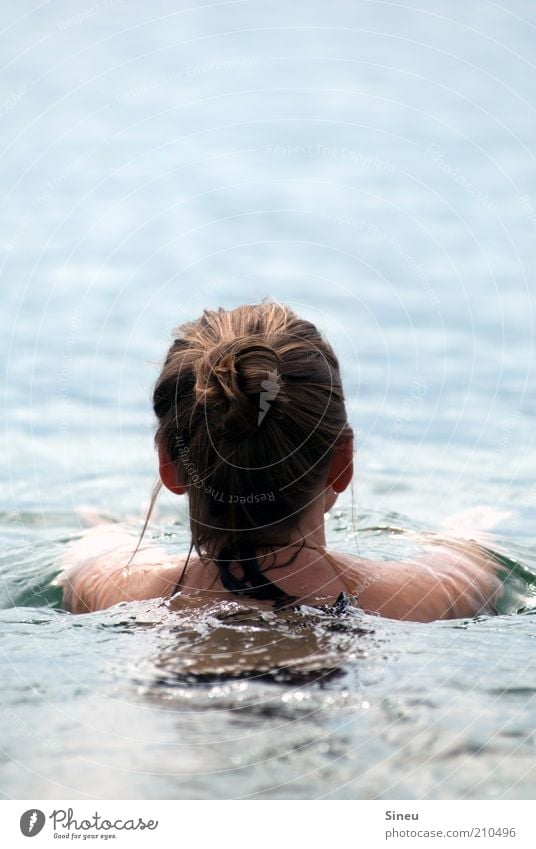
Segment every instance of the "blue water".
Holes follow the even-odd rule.
[[[535,781],[536,684],[534,595],[529,581],[512,578],[508,606],[498,618],[420,625],[350,614],[338,623],[321,612],[263,619],[234,607],[198,612],[148,601],[82,617],[65,614],[52,582],[65,543],[81,531],[81,506],[139,527],[155,475],[150,394],[173,326],[210,308],[275,297],[323,328],[339,353],[357,447],[355,482],[327,523],[331,546],[387,559],[418,544],[418,536],[365,529],[395,527],[417,532],[440,528],[450,515],[480,507],[508,514],[496,527],[493,545],[536,574],[534,302],[536,223],[534,48],[536,43],[536,8],[530,0],[508,3],[433,0],[421,5],[385,2],[232,2],[196,4],[117,2],[31,4],[24,1],[1,12],[0,153],[2,232],[0,340],[5,396],[0,498],[1,596],[0,795],[6,798],[533,798]],[[188,539],[183,508],[164,495],[149,533],[182,551]]]

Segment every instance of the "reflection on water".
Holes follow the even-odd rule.
[[[263,612],[233,603],[210,611],[196,609],[193,614],[194,621],[187,622],[182,620],[175,630],[180,638],[180,644],[174,644],[168,652],[163,652],[157,660],[158,686],[173,686],[180,682],[195,683],[242,678],[254,679],[263,678],[290,684],[324,679],[335,675],[344,664],[360,656],[358,637],[369,632],[362,627],[358,611],[349,604],[336,612],[322,611],[304,607],[294,611]],[[177,609],[177,599],[172,606]]]

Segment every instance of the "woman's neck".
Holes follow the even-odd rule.
[[[294,526],[273,526],[260,528],[257,533],[248,534],[249,541],[257,543],[259,548],[268,547],[273,550],[279,547],[283,549],[290,545],[304,545],[311,548],[326,547],[323,499],[316,499],[300,517],[299,521]],[[216,551],[229,546],[229,537],[223,536],[216,547]]]
[[[315,499],[311,504],[305,513],[302,514],[298,523],[290,535],[291,539],[298,541],[305,540],[306,544],[312,547],[318,546],[325,547],[326,543],[325,532],[325,524],[324,499],[321,497]]]
[[[306,547],[316,548],[326,546],[324,513],[323,508],[323,501],[316,499],[293,527],[283,529],[279,528],[263,529],[258,534],[259,545],[265,544],[284,547],[289,545],[305,543]]]

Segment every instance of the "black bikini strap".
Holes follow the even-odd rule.
[[[255,552],[255,544],[248,542],[243,542],[237,545],[230,545],[223,548],[215,560],[219,570],[221,582],[226,589],[236,594],[263,600],[271,600],[277,602],[285,601],[289,603],[295,601],[294,597],[290,596],[275,584],[267,579],[262,573]],[[230,571],[230,564],[235,561],[240,562],[243,574],[243,580],[236,578]]]

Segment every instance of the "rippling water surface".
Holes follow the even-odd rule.
[[[0,793],[4,798],[481,798],[534,796],[536,714],[534,496],[534,271],[536,222],[534,53],[536,17],[532,2],[434,2],[410,7],[389,2],[263,3],[254,0],[179,7],[169,3],[28,4],[2,11],[5,65],[0,74],[1,159],[3,221],[0,332],[5,394],[0,501],[1,742]],[[88,616],[63,613],[53,580],[64,547],[82,528],[81,507],[139,527],[155,472],[149,394],[172,327],[208,306],[230,306],[268,296],[286,301],[325,330],[340,356],[357,447],[355,482],[327,523],[331,547],[386,559],[415,551],[421,532],[448,526],[450,533],[470,534],[477,506],[495,512],[499,521],[487,543],[517,562],[499,617],[427,624],[391,622],[349,608],[337,614],[309,608],[281,615],[236,603],[203,609],[182,601],[126,604]],[[163,496],[150,531],[173,552],[188,545],[184,509]]]

